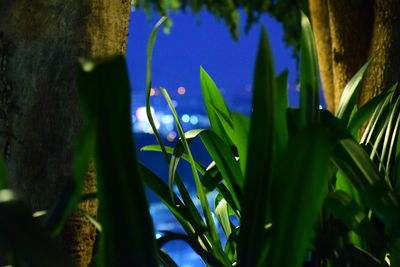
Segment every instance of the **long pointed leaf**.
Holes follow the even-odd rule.
[[[134,148],[131,123],[130,92],[129,82],[124,58],[120,56],[95,60],[82,60],[78,73],[78,87],[83,109],[87,115],[85,123],[95,125],[95,149],[96,171],[98,187],[98,195],[100,204],[100,219],[103,229],[101,236],[100,259],[97,266],[157,266],[157,260],[152,220],[151,219],[143,185],[141,179]]]
[[[262,252],[265,242],[261,234],[267,221],[267,216],[269,213],[269,205],[271,185],[271,172],[274,160],[275,125],[276,115],[275,107],[276,103],[276,84],[272,54],[267,35],[264,27],[261,32],[259,47],[254,77],[253,109],[250,130],[246,172],[242,210],[242,221],[240,237],[240,241],[238,245],[238,266],[255,266]],[[257,204],[257,210],[253,207]]]
[[[319,101],[319,83],[318,64],[315,41],[310,22],[304,13],[302,13],[301,20],[302,33],[301,36],[301,45],[300,68],[300,114],[301,124],[303,127],[310,122],[316,122],[318,119]]]

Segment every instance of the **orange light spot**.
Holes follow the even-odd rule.
[[[186,93],[186,91],[185,87],[182,87],[182,86],[178,88],[178,94],[182,95]]]
[[[152,96],[156,95],[156,89],[152,88],[150,90],[150,96]]]
[[[171,132],[167,135],[167,140],[170,142],[174,141],[177,135],[176,132],[173,131]]]

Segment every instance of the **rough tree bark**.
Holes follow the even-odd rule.
[[[400,80],[400,69],[394,66],[395,62],[400,62],[400,16],[400,1],[396,0],[309,0],[311,18],[317,44],[323,89],[327,100],[328,109],[334,112],[338,105],[340,96],[346,84],[361,66],[370,58],[375,57],[365,77],[359,98],[359,104],[363,104],[372,97],[392,86],[395,81]]]
[[[82,122],[78,105],[74,77],[75,60],[79,57],[89,57],[124,53],[126,48],[128,22],[131,0],[89,0],[85,1],[63,0],[2,0],[0,4],[0,149],[5,157],[12,186],[24,198],[30,203],[33,210],[47,209],[54,202],[66,180],[71,179],[71,167],[74,137]],[[91,224],[78,214],[74,214],[66,225],[64,232],[64,244],[73,254],[79,266],[87,266],[91,259],[95,230]],[[89,169],[85,192],[95,191],[94,172]],[[87,202],[81,206],[87,209],[96,216],[96,205]]]

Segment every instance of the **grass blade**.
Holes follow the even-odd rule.
[[[203,97],[207,112],[211,127],[219,137],[223,139],[225,143],[231,145],[232,143],[227,134],[227,129],[224,129],[224,125],[221,122],[215,110],[215,108],[219,110],[223,115],[229,118],[231,117],[230,112],[224,100],[222,95],[218,89],[215,83],[205,70],[201,66],[200,71],[200,80],[202,89]]]
[[[347,123],[354,106],[356,102],[360,85],[363,77],[366,71],[371,63],[373,59],[371,58],[363,65],[346,85],[342,94],[340,98],[339,102],[335,116],[339,118],[344,120],[347,125]]]
[[[319,96],[319,83],[318,64],[315,41],[310,22],[304,13],[301,14],[301,25],[302,29],[301,40],[300,72],[300,82],[301,86],[300,93],[300,122],[303,127],[307,124],[318,121],[318,112],[320,103]]]

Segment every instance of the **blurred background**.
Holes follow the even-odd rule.
[[[247,15],[241,14],[242,29],[240,39],[235,42],[223,21],[204,11],[196,15],[189,12],[172,14],[173,26],[169,35],[165,34],[160,31],[156,40],[153,58],[151,101],[152,111],[156,120],[156,124],[167,146],[173,146],[178,138],[174,120],[164,99],[159,90],[160,86],[166,88],[171,96],[185,130],[209,128],[205,107],[202,99],[199,75],[201,65],[214,80],[222,93],[230,110],[239,112],[249,116],[251,109],[253,70],[257,51],[258,41],[261,25],[266,27],[274,55],[276,75],[288,68],[289,72],[288,92],[291,106],[298,106],[297,68],[292,49],[284,45],[282,25],[267,15],[263,16],[259,24],[254,25],[247,35],[244,30]],[[147,17],[143,10],[132,10],[130,22],[127,55],[127,60],[132,90],[132,118],[139,160],[166,181],[168,177],[168,167],[160,153],[139,151],[142,146],[156,143],[155,137],[151,133],[145,110],[145,91],[147,42],[152,28],[159,18],[155,15],[151,18]],[[162,235],[163,231],[182,232],[181,228],[166,207],[148,190],[148,195],[155,228],[157,235]],[[204,266],[199,257],[183,242],[175,241],[167,244],[164,248],[180,266]],[[197,199],[193,179],[189,165],[181,161],[178,170],[185,183],[189,188],[193,199]],[[210,158],[199,142],[194,141],[191,146],[195,158],[207,167],[210,163]]]

